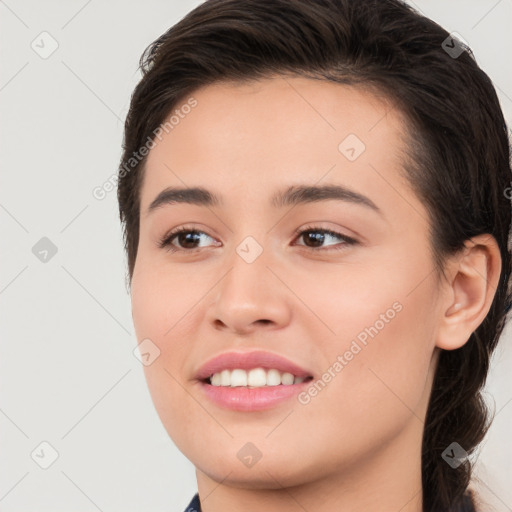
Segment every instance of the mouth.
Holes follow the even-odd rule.
[[[252,351],[250,352],[230,352],[219,355],[209,360],[200,368],[195,377],[201,383],[200,388],[209,401],[222,408],[231,410],[249,412],[274,408],[292,398],[305,388],[314,378],[314,373],[279,355],[262,351]]]
[[[304,376],[297,376],[290,372],[284,372],[274,368],[268,368],[259,367],[248,370],[237,368],[232,370],[226,369],[214,373],[209,377],[200,380],[205,384],[221,387],[242,387],[250,389],[283,386],[289,386],[311,381],[314,377],[310,375]]]

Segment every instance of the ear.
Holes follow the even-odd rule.
[[[448,261],[445,272],[448,279],[442,295],[441,317],[437,335],[436,346],[446,350],[453,350],[463,346],[485,318],[492,304],[499,281],[502,263],[498,244],[493,236],[489,234],[481,234],[465,242],[465,246],[458,254]]]

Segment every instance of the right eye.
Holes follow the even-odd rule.
[[[201,243],[201,234],[212,240],[214,239],[202,231],[182,227],[169,232],[162,238],[158,244],[160,248],[164,248],[171,252],[181,251],[188,252],[194,252],[208,245],[203,245],[197,246],[197,243]],[[173,242],[176,242],[180,245],[177,245]]]

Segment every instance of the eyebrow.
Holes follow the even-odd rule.
[[[343,186],[330,184],[319,186],[295,185],[277,193],[271,197],[270,204],[276,208],[282,208],[288,206],[331,200],[344,201],[364,206],[377,212],[382,213],[379,207],[370,198]],[[202,187],[181,188],[177,187],[168,187],[160,192],[147,208],[146,215],[161,207],[168,205],[182,203],[208,207],[219,206],[223,204],[222,197]]]

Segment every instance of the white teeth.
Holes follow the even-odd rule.
[[[275,369],[271,369],[267,371],[267,385],[269,386],[273,386],[280,385],[281,383],[281,372]]]
[[[290,373],[283,373],[281,377],[282,384],[285,385],[292,385],[294,382],[294,375]]]
[[[247,382],[249,386],[254,387],[258,387],[265,386],[267,383],[266,371],[262,368],[256,368],[250,370],[248,374]]]
[[[242,386],[247,386],[247,372],[244,370],[240,369],[236,369],[231,372],[231,384],[230,382],[231,387]]]
[[[230,374],[230,370],[223,370],[221,373],[220,371],[221,379],[220,385],[225,386],[230,386],[231,382]]]
[[[296,377],[292,374],[288,372],[281,372],[276,369],[271,369],[267,370],[263,368],[259,367],[248,371],[241,369],[228,370],[228,369],[216,373],[211,376],[210,382],[213,386],[238,387],[242,386],[247,387],[257,387],[298,384],[304,381],[305,377]]]

